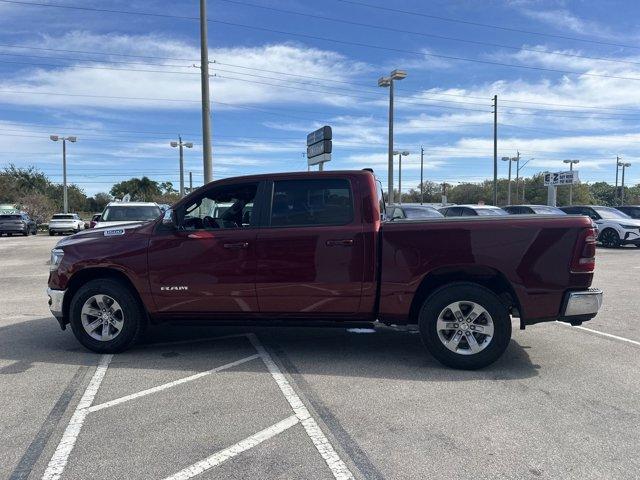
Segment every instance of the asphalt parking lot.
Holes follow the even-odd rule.
[[[386,328],[373,331],[307,328],[152,327],[140,346],[117,356],[100,356],[82,349],[69,330],[62,332],[48,310],[45,291],[50,250],[58,239],[40,235],[33,237],[0,238],[0,440],[0,478],[131,478],[259,478],[263,479],[396,478],[424,479],[529,478],[627,479],[640,477],[640,313],[640,248],[599,249],[595,285],[605,291],[605,303],[598,317],[579,329],[555,323],[533,326],[523,332],[516,329],[505,356],[486,370],[471,372],[445,369],[424,351],[416,333]]]

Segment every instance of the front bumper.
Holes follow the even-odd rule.
[[[63,306],[66,290],[55,290],[47,287],[47,294],[49,298],[48,304],[51,312],[55,318],[56,317],[59,320],[63,318]]]
[[[560,321],[571,323],[573,325],[578,325],[585,321],[589,320],[597,314],[602,304],[603,293],[600,289],[591,288],[587,290],[568,292],[565,297],[561,314]]]

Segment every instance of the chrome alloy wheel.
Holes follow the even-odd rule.
[[[457,354],[468,355],[479,353],[489,345],[494,335],[494,326],[492,318],[485,308],[473,301],[458,301],[446,306],[439,315],[436,323],[437,333],[440,340],[447,348]]]
[[[85,302],[81,311],[81,321],[84,329],[93,339],[104,342],[112,340],[120,334],[124,325],[124,314],[122,309],[118,303],[110,296],[102,294],[90,296]]]

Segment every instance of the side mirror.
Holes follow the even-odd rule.
[[[162,225],[167,228],[172,229],[176,228],[177,224],[175,216],[175,213],[173,209],[167,209],[164,213],[162,220]]]
[[[401,216],[394,216],[390,219],[393,221],[396,220],[400,220],[404,218]]]

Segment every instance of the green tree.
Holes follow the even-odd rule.
[[[163,192],[161,190],[158,182],[152,180],[145,176],[141,178],[132,178],[116,184],[111,188],[110,193],[113,197],[121,198],[130,193],[132,201],[150,201],[154,198],[161,196]]]

